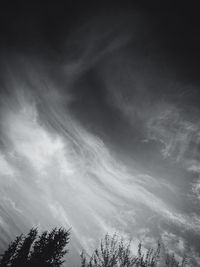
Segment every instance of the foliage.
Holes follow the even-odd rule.
[[[8,248],[3,255],[0,262],[0,267],[60,267],[64,262],[63,257],[68,251],[64,248],[69,242],[69,237],[70,233],[64,229],[60,228],[61,229],[54,228],[51,232],[45,231],[39,235],[37,229],[32,228],[26,236],[22,235],[17,237],[8,247]],[[188,264],[185,256],[180,264],[174,254],[167,253],[167,252],[161,253],[161,246],[159,242],[154,250],[151,248],[144,251],[141,244],[138,245],[138,249],[136,255],[134,255],[131,249],[131,242],[125,242],[123,238],[120,238],[115,234],[111,236],[107,234],[101,242],[98,248],[96,248],[91,256],[87,255],[83,251],[81,255],[81,267],[180,267],[193,266]]]
[[[0,265],[1,267],[6,266],[10,266],[12,265],[12,261],[15,257],[17,252],[17,248],[18,248],[22,241],[22,235],[17,237],[16,238],[12,243],[11,242],[9,246],[8,247],[8,248],[4,253],[1,260]]]
[[[131,243],[126,243],[123,239],[119,239],[116,234],[111,237],[107,234],[101,242],[99,248],[95,249],[92,256],[88,256],[82,251],[81,258],[81,267],[185,267],[186,262],[185,257],[181,264],[176,260],[174,255],[167,253],[165,256],[164,262],[160,258],[160,252],[161,248],[160,243],[157,244],[157,248],[155,249],[150,248],[145,252],[142,251],[142,247],[141,242],[138,246],[137,256],[133,254],[130,247]]]
[[[22,235],[18,237],[9,245],[7,250],[4,253],[0,262],[0,267],[23,267],[21,266],[30,267],[34,267],[38,266],[45,267],[60,267],[64,261],[62,259],[67,252],[64,248],[69,242],[69,237],[70,233],[64,229],[60,228],[60,229],[55,228],[49,232],[45,231],[39,236],[37,229],[32,228],[26,236]]]

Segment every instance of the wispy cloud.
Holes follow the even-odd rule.
[[[100,137],[87,130],[71,112],[70,105],[77,96],[73,92],[77,75],[81,75],[93,65],[107,60],[105,56],[111,57],[111,63],[105,66],[105,70],[99,70],[99,75],[104,78],[106,95],[104,101],[118,108],[123,115],[130,123],[132,129],[142,133],[139,139],[143,145],[154,140],[160,149],[159,156],[163,161],[169,158],[182,165],[187,172],[194,173],[200,172],[196,156],[198,152],[196,147],[199,143],[198,124],[185,119],[179,108],[166,101],[158,103],[151,98],[147,88],[149,76],[142,80],[143,76],[140,72],[131,73],[136,70],[131,66],[127,56],[113,60],[113,54],[127,44],[132,36],[124,35],[118,39],[118,35],[110,42],[110,31],[106,36],[102,34],[108,41],[108,45],[100,46],[96,52],[97,43],[101,44],[101,36],[93,34],[86,36],[86,44],[91,37],[91,45],[76,59],[69,60],[60,70],[64,76],[63,80],[67,83],[60,83],[41,67],[39,61],[31,65],[25,61],[21,63],[19,73],[15,76],[16,67],[6,79],[6,84],[9,93],[2,96],[1,104],[1,141],[3,145],[0,153],[1,214],[1,229],[8,229],[4,233],[4,240],[11,238],[17,233],[34,225],[38,225],[42,228],[48,228],[59,224],[66,227],[72,227],[73,235],[81,247],[90,250],[97,239],[107,232],[119,232],[125,236],[136,235],[138,239],[144,235],[139,229],[153,228],[152,234],[146,233],[145,240],[148,241],[161,235],[164,227],[160,227],[163,221],[170,227],[199,233],[199,216],[195,213],[188,214],[181,209],[179,204],[170,202],[169,198],[175,198],[179,195],[181,190],[170,181],[166,180],[165,173],[149,171],[145,166],[138,168],[136,162],[132,161],[132,165],[127,165],[118,158]],[[198,194],[198,185],[194,183],[193,193]],[[155,165],[160,164],[155,160]],[[124,69],[122,72],[121,63]],[[39,69],[40,73],[34,70]]]
[[[0,172],[2,176],[12,176],[14,175],[14,171],[12,167],[13,166],[10,166],[8,162],[6,160],[4,156],[0,154]]]
[[[128,226],[124,215],[130,214],[130,208],[136,206],[143,210],[143,217],[148,210],[186,229],[194,229],[198,228],[193,219],[181,214],[165,203],[162,199],[151,192],[152,185],[160,187],[164,186],[164,180],[160,183],[154,178],[144,173],[140,173],[134,169],[130,170],[118,160],[112,154],[100,139],[87,131],[74,120],[63,120],[63,107],[57,103],[56,108],[51,114],[58,116],[64,130],[60,131],[54,123],[55,117],[51,117],[52,123],[46,124],[44,119],[45,114],[40,118],[36,104],[21,96],[14,111],[5,109],[2,126],[2,130],[7,137],[5,145],[13,156],[6,159],[1,155],[1,162],[3,175],[14,175],[14,169],[18,170],[15,179],[8,190],[9,196],[7,204],[17,211],[16,205],[18,205],[22,216],[29,218],[30,225],[39,223],[42,227],[58,223],[67,227],[72,226],[77,238],[83,236],[82,244],[86,244],[88,240],[118,227],[123,224]],[[7,183],[4,181],[2,190],[6,190]],[[132,214],[142,223],[138,214]],[[10,207],[10,216],[14,213]],[[18,189],[18,195],[15,191],[16,185]],[[21,199],[27,202],[22,204]]]

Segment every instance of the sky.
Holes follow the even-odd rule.
[[[42,231],[57,226],[71,228],[71,240],[69,262],[75,264],[82,248],[90,254],[105,233],[117,233],[127,240],[133,239],[133,250],[137,249],[137,245],[139,241],[147,248],[160,240],[179,258],[186,253],[195,265],[200,264],[198,245],[200,241],[200,139],[199,72],[200,44],[198,15],[195,7],[169,5],[165,2],[162,6],[156,1],[148,4],[144,1],[89,4],[69,1],[67,7],[57,4],[40,5],[34,4],[9,4],[0,10],[0,29],[1,33],[0,52],[0,251],[4,251],[8,243],[18,234],[25,233],[33,226]]]

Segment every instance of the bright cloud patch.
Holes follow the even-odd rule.
[[[0,154],[0,172],[2,176],[12,176],[14,175],[14,171],[7,161],[6,160],[4,156]]]

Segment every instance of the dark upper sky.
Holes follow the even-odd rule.
[[[171,60],[179,64],[180,69],[188,63],[192,63],[192,67],[198,65],[199,49],[199,21],[198,10],[195,5],[181,4],[177,4],[168,2],[162,3],[158,1],[151,1],[151,3],[147,3],[143,1],[113,1],[97,3],[85,1],[79,3],[78,1],[66,1],[62,4],[50,3],[46,4],[30,2],[28,3],[12,3],[8,1],[1,8],[1,46],[7,48],[9,47],[15,50],[20,49],[42,47],[42,45],[51,49],[60,50],[63,45],[63,40],[79,25],[100,14],[110,16],[117,14],[122,17],[124,14],[124,20],[128,16],[134,16],[136,9],[143,13],[148,20],[154,38],[156,38],[163,53],[167,54]],[[126,27],[131,27],[131,20],[129,20],[130,25]]]

